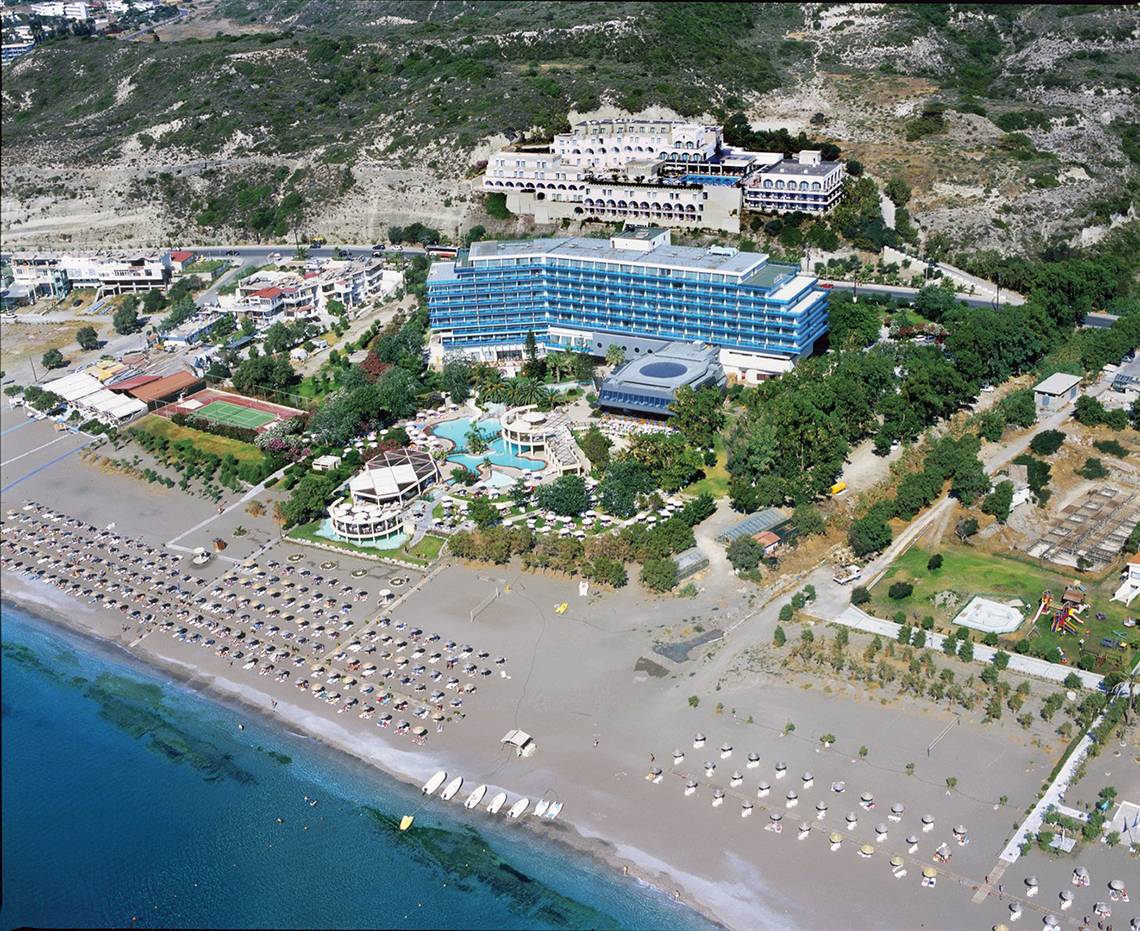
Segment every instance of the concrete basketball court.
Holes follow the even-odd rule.
[[[1017,607],[979,596],[974,596],[954,619],[954,624],[964,626],[984,632],[1006,633],[1016,630],[1025,620]]]

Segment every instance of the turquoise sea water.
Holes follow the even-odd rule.
[[[473,421],[469,418],[460,418],[443,422],[432,428],[432,433],[454,442],[457,452],[447,457],[448,461],[464,465],[469,471],[477,471],[485,458],[489,458],[493,465],[530,471],[541,470],[545,464],[539,460],[519,456],[508,450],[500,434],[500,422],[494,418],[479,421],[480,433],[491,441],[488,449],[484,454],[474,455],[463,453],[467,448],[466,436]]]
[[[398,817],[419,807],[419,793],[335,752],[198,695],[116,651],[68,635],[8,605],[4,605],[2,676],[3,925],[180,927],[649,928],[708,927],[704,920],[655,891],[639,885],[587,859],[483,818],[478,833],[462,809],[451,815],[437,805],[419,814],[412,832],[399,834]]]

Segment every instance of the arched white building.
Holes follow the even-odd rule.
[[[574,439],[564,415],[546,413],[538,410],[536,406],[531,405],[507,410],[500,419],[501,434],[508,451],[520,455],[546,460],[558,475],[569,474],[586,474],[590,468],[590,464]]]
[[[365,545],[385,540],[405,531],[408,520],[406,504],[435,484],[440,478],[439,468],[430,453],[420,450],[403,448],[383,452],[367,462],[362,470],[348,482],[350,497],[329,507],[331,527],[337,536],[347,541]]]

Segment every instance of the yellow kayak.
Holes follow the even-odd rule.
[[[406,831],[411,827],[414,821],[414,816],[406,815],[401,819],[400,826],[400,831]]]

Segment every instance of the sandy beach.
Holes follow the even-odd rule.
[[[729,928],[985,928],[1006,916],[1008,897],[1034,865],[1015,864],[1004,876],[1005,900],[978,893],[1021,813],[1031,804],[1057,758],[1059,743],[1005,721],[982,726],[980,710],[959,715],[926,701],[891,700],[818,676],[750,663],[770,641],[775,612],[753,611],[747,593],[732,586],[710,586],[695,598],[656,598],[635,587],[580,596],[577,581],[502,567],[445,564],[426,579],[414,571],[276,541],[266,526],[199,570],[194,595],[229,585],[240,595],[238,560],[259,549],[258,563],[326,576],[330,590],[351,585],[369,595],[352,606],[353,627],[312,655],[283,682],[158,627],[159,617],[140,635],[136,622],[10,571],[3,574],[4,598],[83,634],[108,641],[235,708],[235,718],[259,713],[418,786],[439,769],[464,777],[464,789],[451,803],[429,798],[424,806],[461,805],[469,790],[482,783],[509,796],[563,801],[558,821],[523,817],[513,826],[549,835],[678,897]],[[163,544],[195,527],[184,543],[196,545],[243,515],[237,510],[208,524],[210,507],[115,475],[111,486],[93,463],[71,456],[66,471],[38,466],[34,454],[24,464],[39,471],[5,475],[4,511],[35,499],[101,528],[114,521],[117,532],[189,562]],[[345,710],[347,642],[379,646],[419,627],[426,650],[473,649],[450,673],[475,691],[446,693],[441,732],[431,722],[423,746],[357,715],[370,697]],[[340,678],[341,700],[334,705],[294,686],[318,666]],[[671,659],[653,649],[726,628],[730,636]],[[500,739],[516,727],[534,736],[536,753],[519,758]],[[1056,891],[1025,902],[1027,916],[1044,912],[1057,899]],[[396,579],[397,602],[381,609],[375,594]],[[1100,891],[1080,890],[1073,924]],[[490,817],[482,807],[465,814],[475,827]],[[921,872],[935,866],[937,885],[921,886]],[[901,856],[906,874],[897,879],[888,861]],[[931,856],[943,844],[951,859],[936,864]],[[781,815],[780,832],[768,829],[773,813]],[[491,673],[462,675],[464,663]],[[454,694],[463,696],[460,710],[445,703]],[[843,835],[836,851],[828,841],[832,831]],[[473,621],[471,610],[491,598]],[[952,831],[965,826],[965,844]]]

